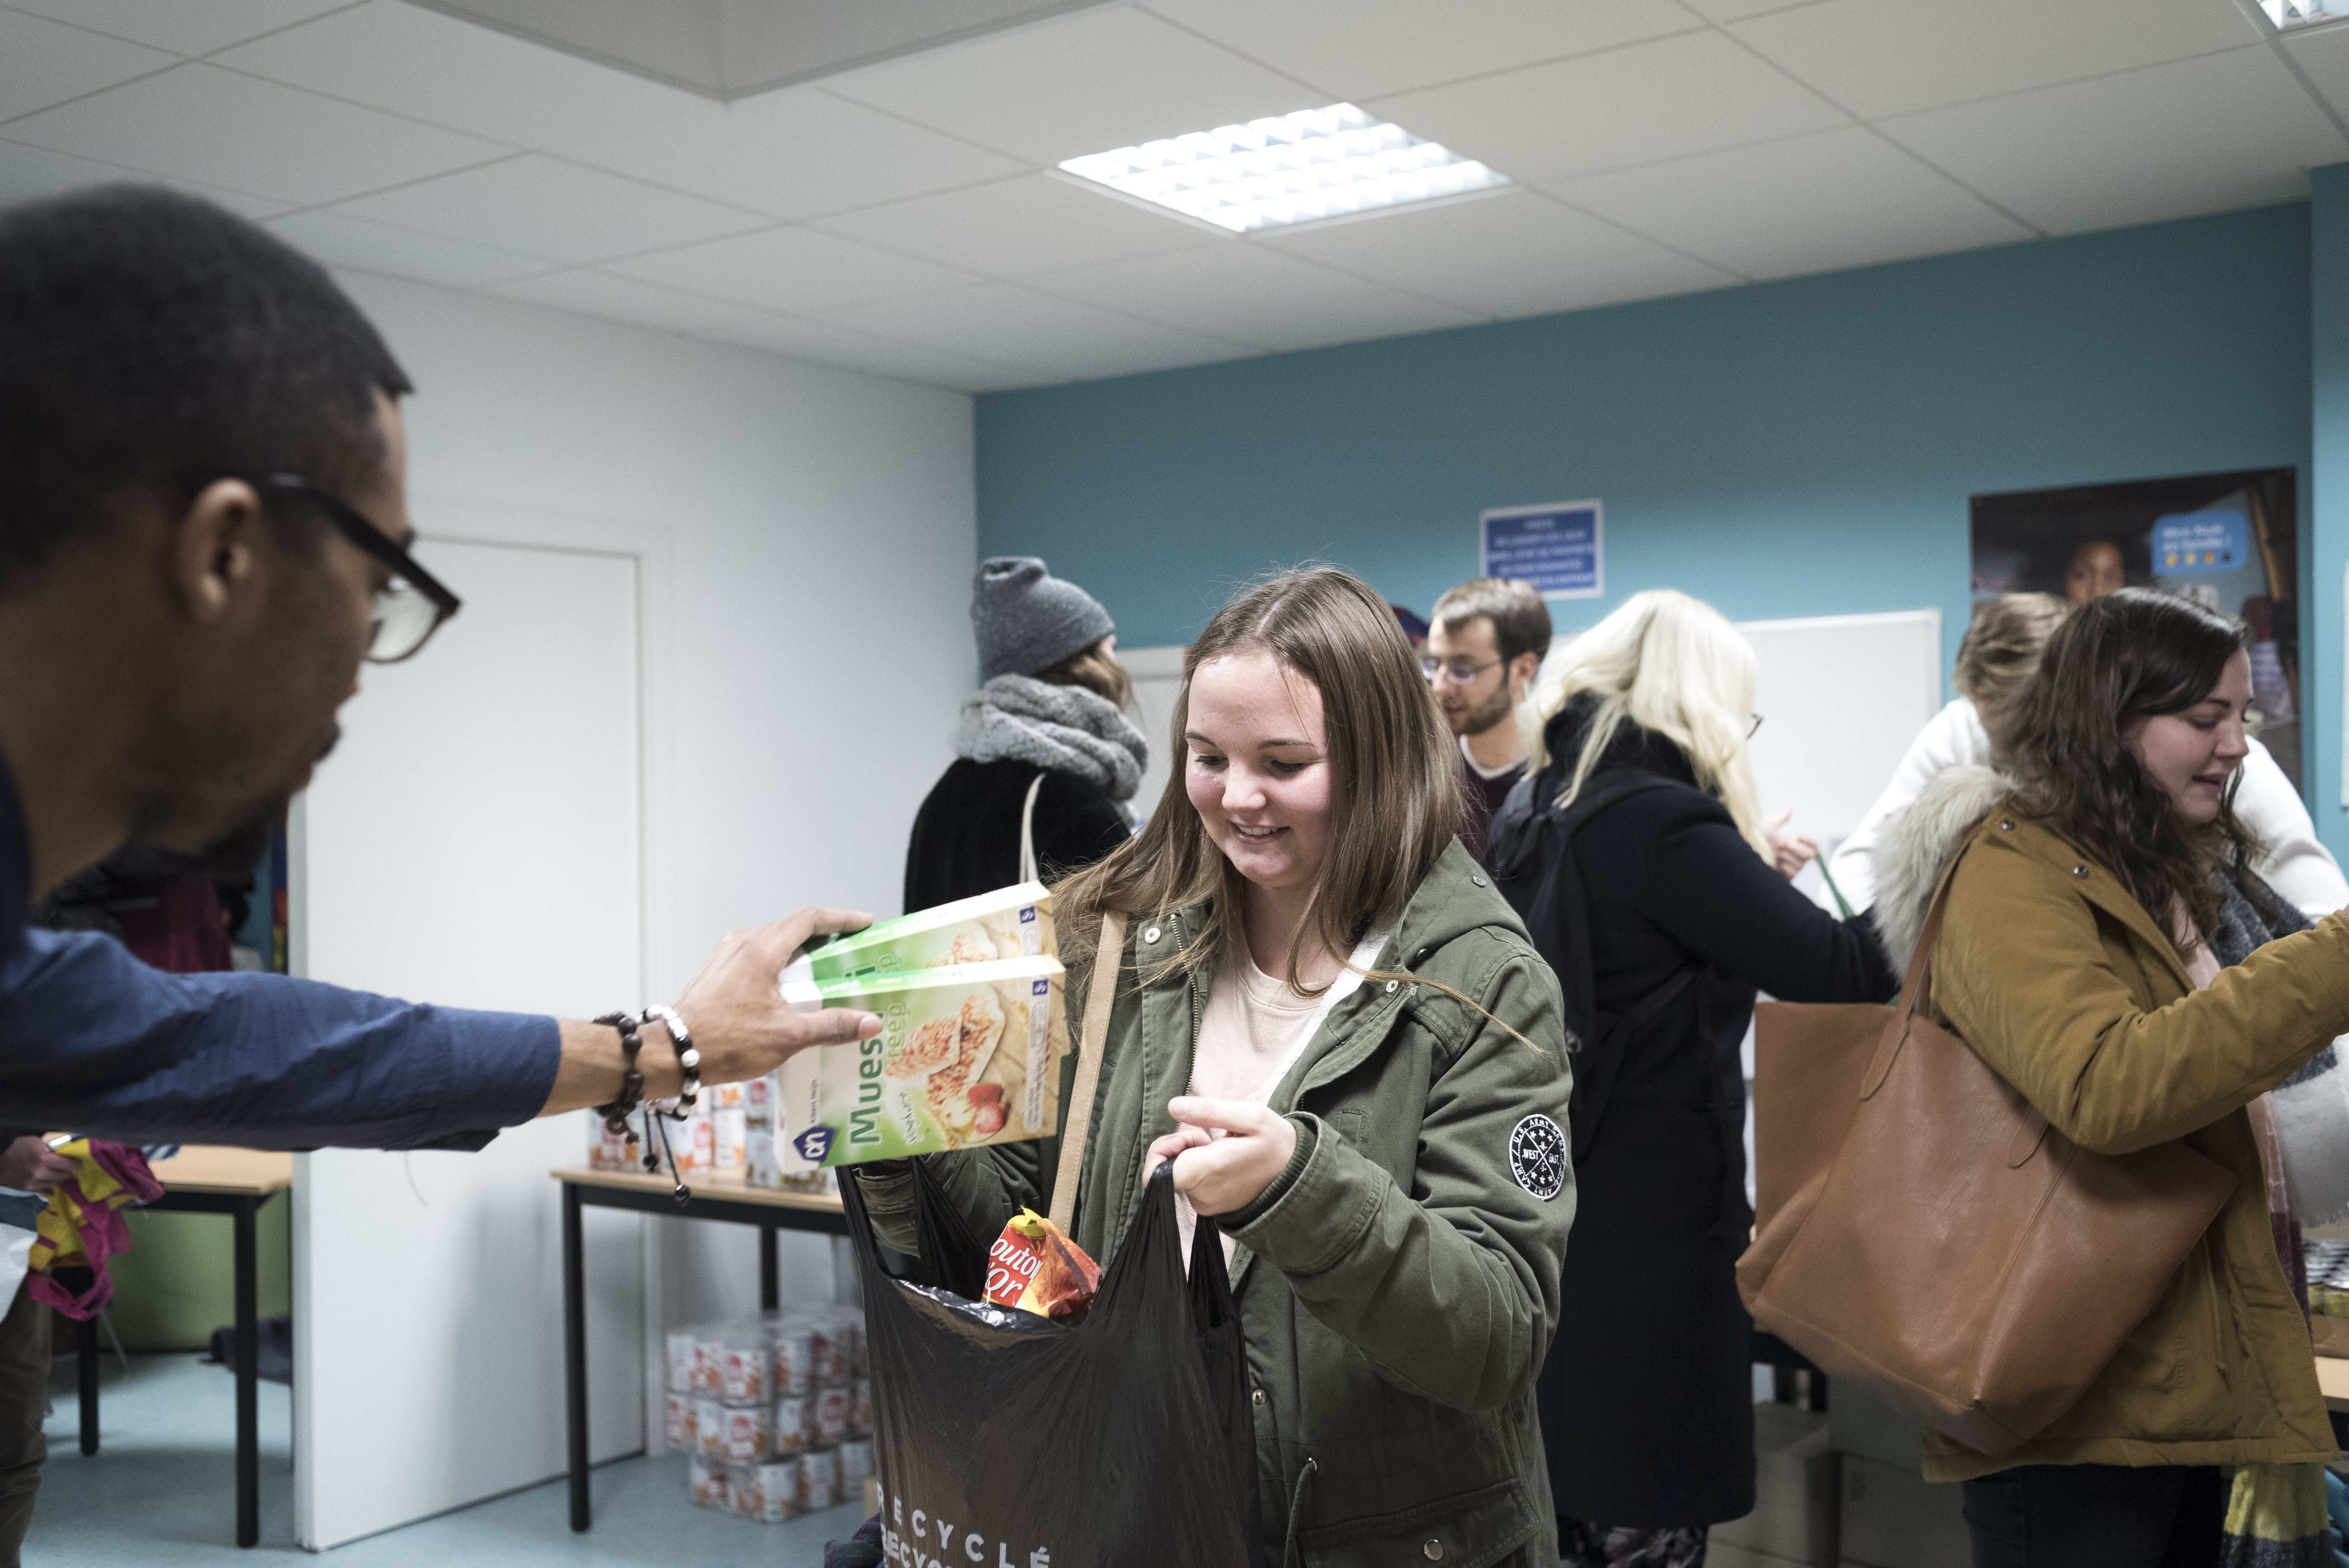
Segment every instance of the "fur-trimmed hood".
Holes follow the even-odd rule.
[[[1874,856],[1876,892],[1871,916],[1894,971],[1906,973],[1940,879],[1975,826],[2018,786],[2013,779],[1985,766],[1961,765],[1947,769],[1930,781],[1913,801],[1884,820]]]

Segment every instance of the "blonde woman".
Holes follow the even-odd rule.
[[[1703,1562],[1707,1525],[1745,1515],[1754,1505],[1749,1327],[1733,1271],[1748,1234],[1742,1153],[1743,1082],[1737,1054],[1758,987],[1793,1001],[1867,1001],[1889,996],[1896,984],[1865,922],[1838,923],[1787,884],[1760,817],[1745,742],[1754,726],[1753,649],[1715,609],[1676,592],[1642,592],[1576,640],[1535,698],[1545,727],[1530,765],[1534,799],[1571,804],[1586,793],[1604,802],[1580,818],[1570,841],[1586,909],[1526,913],[1535,929],[1579,928],[1588,954],[1544,953],[1563,977],[1588,963],[1589,995],[1567,996],[1568,1026],[1616,1063],[1577,1153],[1580,1211],[1564,1269],[1560,1328],[1542,1375],[1539,1398],[1566,1564],[1690,1568]],[[1578,1067],[1585,1105],[1603,1077],[1587,1047]]]
[[[1366,1568],[1403,1560],[1551,1568],[1557,1562],[1532,1391],[1556,1319],[1558,1277],[1576,1200],[1562,1133],[1569,1093],[1557,985],[1517,919],[1455,837],[1462,808],[1452,741],[1397,622],[1379,596],[1350,574],[1326,570],[1283,574],[1227,603],[1188,651],[1172,728],[1181,767],[1140,836],[1058,887],[1064,955],[1090,956],[1105,911],[1128,917],[1117,972],[1072,975],[1070,1016],[1081,1016],[1081,985],[1114,987],[1107,1038],[1074,1213],[1075,1240],[1106,1265],[1137,1215],[1148,1171],[1172,1158],[1177,1192],[1224,1226],[1247,1348],[1268,1562]],[[1048,1141],[937,1157],[931,1165],[978,1234],[992,1236],[1021,1205],[1046,1208],[1059,1149]],[[862,1179],[877,1231],[900,1249],[913,1245],[910,1172],[867,1167]]]

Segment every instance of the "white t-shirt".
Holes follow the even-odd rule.
[[[2297,792],[2267,749],[2254,738],[2243,764],[2234,806],[2238,816],[2266,847],[2256,871],[2275,891],[2314,920],[2349,904],[2349,884],[2333,856],[2318,841],[2310,817]],[[1829,861],[1828,871],[1853,911],[1867,910],[1874,902],[1873,856],[1885,820],[1915,799],[1932,779],[1951,766],[1990,764],[1992,745],[1970,699],[1952,699],[1920,730],[1896,769],[1892,779]]]
[[[1336,1003],[1360,987],[1363,971],[1372,967],[1390,934],[1381,929],[1369,934],[1350,957],[1350,966],[1316,997],[1299,996],[1283,980],[1265,975],[1243,949],[1240,965],[1220,966],[1202,1013],[1188,1093],[1204,1098],[1267,1103]],[[1196,1217],[1187,1200],[1178,1194],[1176,1203],[1181,1245],[1187,1271]],[[1226,1264],[1232,1258],[1235,1243],[1228,1235],[1223,1237]]]

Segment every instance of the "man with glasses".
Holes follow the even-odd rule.
[[[128,839],[190,856],[256,860],[261,835],[336,741],[336,710],[357,691],[359,665],[415,656],[460,601],[410,557],[400,398],[410,385],[368,322],[318,266],[257,228],[206,203],[160,190],[118,186],[19,206],[0,216],[0,1129],[65,1128],[134,1140],[215,1140],[254,1146],[480,1147],[506,1124],[624,1098],[623,1029],[608,1026],[419,1006],[268,975],[160,975],[105,938],[23,929],[30,903]],[[794,1016],[779,1002],[774,975],[810,934],[863,924],[849,912],[809,911],[726,942],[677,1002],[707,1082],[760,1077],[798,1048],[874,1034],[878,1020],[853,1010]],[[646,1096],[676,1094],[690,1070],[664,1022],[645,1024],[634,1066]],[[595,766],[593,737],[581,737],[580,766]]]
[[[678,1094],[689,1084],[759,1078],[800,1049],[876,1035],[879,1019],[855,1010],[792,1014],[777,994],[780,968],[813,933],[860,929],[869,916],[819,909],[727,938],[668,1010],[648,1009],[641,1027],[431,1007],[266,974],[169,975],[142,965],[109,936],[26,929],[35,902],[129,839],[187,856],[254,863],[264,832],[336,741],[336,710],[357,692],[360,664],[414,656],[460,601],[410,558],[400,398],[411,387],[370,324],[316,263],[220,208],[161,190],[114,187],[20,205],[0,214],[0,1140],[50,1128],[143,1141],[222,1141],[254,1147],[481,1148],[506,1126],[543,1115]],[[13,1311],[0,1326],[0,1565],[16,1562],[40,1463],[38,1317]],[[599,766],[594,736],[580,737],[578,766]]]
[[[1489,820],[1523,773],[1530,746],[1516,717],[1552,641],[1552,622],[1544,599],[1531,583],[1483,577],[1448,590],[1435,603],[1422,660],[1448,727],[1459,739],[1462,781],[1466,805],[1461,839],[1478,861],[1484,861]]]

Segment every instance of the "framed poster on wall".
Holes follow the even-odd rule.
[[[1480,575],[1530,582],[1546,598],[1590,598],[1603,593],[1602,504],[1598,499],[1568,502],[1487,510],[1480,514]]]
[[[1971,497],[1972,599],[1978,603],[2012,592],[2044,592],[2079,603],[2127,586],[2146,587],[2186,598],[2245,624],[2249,643],[2259,738],[2303,795],[2297,603],[2296,474],[2282,469],[2209,474]]]

